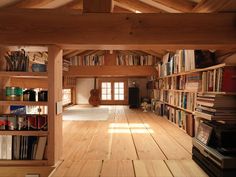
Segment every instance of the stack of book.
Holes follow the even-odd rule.
[[[203,118],[210,120],[214,120],[218,121],[223,120],[236,120],[236,96],[219,94],[207,93],[200,93],[197,95],[197,99],[196,104],[197,104],[195,112],[195,116]]]
[[[40,160],[45,159],[44,157],[47,141],[47,137],[27,136],[20,136],[4,135],[0,135],[0,159],[7,160]]]

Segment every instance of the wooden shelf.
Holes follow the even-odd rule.
[[[163,101],[160,101],[172,107],[174,107],[181,110],[189,113],[194,114],[194,111],[193,111],[179,107],[175,105],[173,105]]]
[[[236,92],[203,92],[199,91],[201,92],[198,91],[184,90],[168,89],[155,89],[158,90],[173,91],[178,92],[182,92],[197,93],[201,93],[208,94],[206,93],[213,94],[219,94],[232,95],[236,95]]]
[[[46,78],[48,77],[48,73],[46,72],[22,72],[6,71],[0,71],[0,76],[3,77],[7,77],[22,78]]]
[[[0,105],[3,106],[17,105],[26,106],[48,106],[48,102],[41,102],[27,101],[0,101]]]
[[[35,136],[46,136],[48,135],[48,131],[21,131],[13,130],[15,131],[2,130],[1,132],[0,130],[0,135],[20,135]]]
[[[0,165],[3,166],[11,166],[16,165],[31,166],[44,166],[48,164],[48,161],[46,160],[0,160]]]
[[[187,90],[183,90],[169,89],[161,89],[159,90],[171,91],[180,92],[184,92],[195,93],[199,93],[196,91]]]
[[[220,64],[213,66],[205,68],[192,70],[190,71],[183,72],[175,74],[169,75],[162,77],[156,78],[158,79],[162,79],[166,78],[179,76],[184,75],[193,74],[191,73],[201,72],[205,71],[212,70],[228,66],[236,66],[236,65],[232,64],[229,64],[224,63]]]
[[[132,77],[145,76],[149,76],[156,75],[157,73],[156,69],[152,66],[118,66],[114,65],[116,66],[71,66],[68,72],[64,72],[65,76],[76,77],[89,77],[98,76],[103,77],[107,76],[120,77]]]

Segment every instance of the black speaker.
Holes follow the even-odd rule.
[[[132,108],[139,108],[140,104],[139,97],[139,88],[137,87],[130,87],[129,90],[129,107]]]

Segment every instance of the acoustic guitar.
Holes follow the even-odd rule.
[[[89,104],[93,105],[91,106],[96,106],[100,105],[100,94],[98,89],[96,89],[96,77],[94,80],[94,90],[93,88],[90,92]]]

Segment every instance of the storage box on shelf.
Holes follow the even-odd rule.
[[[173,122],[177,123],[180,127],[185,129],[183,125],[181,127],[179,118],[186,117],[181,115],[181,111],[185,114],[190,114],[191,119],[191,125],[189,125],[191,130],[197,129],[198,121],[194,121],[194,116],[196,111],[201,109],[197,104],[200,94],[218,94],[233,95],[236,91],[236,65],[233,65],[224,63],[216,65],[210,66],[208,65],[211,65],[215,63],[212,57],[205,58],[208,63],[200,63],[199,58],[199,50],[197,56],[195,51],[182,50],[171,56],[168,54],[163,57],[163,63],[157,65],[156,69],[159,74],[155,84],[154,94],[154,98],[158,100],[163,103],[163,105],[159,104],[158,109],[165,109],[169,111],[157,111],[163,113]],[[187,125],[186,121],[182,120],[182,124],[186,127]],[[195,117],[199,116],[204,114],[198,112]],[[210,52],[208,56],[213,56]],[[194,132],[190,134],[194,137]],[[204,66],[209,66],[209,67],[202,68]],[[226,110],[223,107],[222,110]],[[194,122],[196,125],[194,128]],[[202,60],[204,61],[204,57]],[[217,98],[220,96],[216,96]],[[219,104],[223,104],[222,102]]]

